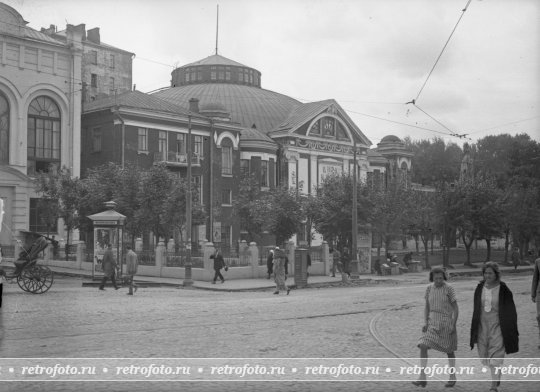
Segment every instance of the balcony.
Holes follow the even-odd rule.
[[[188,163],[188,159],[187,154],[182,153],[170,152],[154,152],[154,163],[163,163],[168,166],[181,167],[187,167]],[[201,166],[201,156],[193,154],[191,162],[192,166]]]

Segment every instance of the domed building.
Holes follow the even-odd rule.
[[[162,162],[181,176],[185,175],[186,165],[185,147],[187,130],[190,126],[193,134],[193,174],[199,187],[202,203],[210,214],[207,224],[193,228],[194,240],[215,242],[223,249],[234,248],[242,236],[242,229],[233,213],[233,205],[238,195],[241,178],[248,175],[256,177],[262,190],[281,185],[297,190],[300,195],[313,194],[326,175],[334,173],[353,173],[355,149],[358,181],[364,181],[374,178],[373,172],[381,179],[396,172],[392,165],[401,168],[404,163],[410,171],[410,157],[406,153],[399,138],[389,136],[383,139],[376,149],[370,150],[371,142],[335,100],[331,99],[315,102],[303,103],[291,97],[262,88],[262,72],[215,53],[206,58],[180,67],[172,71],[170,87],[148,94],[132,92],[115,97],[114,102],[96,101],[85,105],[85,121],[83,129],[95,129],[109,115],[109,128],[124,127],[124,140],[133,147],[124,146],[126,159],[135,160],[142,166]],[[89,151],[82,161],[96,165],[97,153]],[[299,233],[295,238],[301,244],[311,238],[310,233]],[[91,143],[92,135],[87,134],[87,142]],[[314,243],[320,242],[321,238],[315,238]]]

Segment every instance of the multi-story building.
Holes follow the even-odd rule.
[[[0,237],[0,244],[6,251],[23,230],[44,231],[37,207],[38,200],[32,179],[36,173],[64,166],[70,169],[75,177],[80,174],[80,141],[82,58],[82,33],[71,24],[66,27],[66,38],[64,42],[28,27],[27,23],[17,11],[4,3],[0,3],[0,196],[4,202],[5,215]]]
[[[80,83],[78,85],[82,92],[82,96],[83,102],[87,102],[102,98],[111,95],[119,94],[132,90],[132,62],[134,54],[125,50],[120,49],[107,44],[101,41],[100,30],[98,27],[87,30],[85,24],[80,24],[74,27],[82,34],[82,71]],[[42,28],[41,32],[46,34],[57,40],[67,43],[67,30],[57,31],[56,25],[50,25],[50,28]]]

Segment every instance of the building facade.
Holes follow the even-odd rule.
[[[125,50],[120,49],[107,44],[101,41],[100,30],[98,27],[87,30],[85,24],[80,24],[74,27],[82,36],[82,61],[81,80],[78,85],[82,92],[82,98],[83,102],[88,102],[111,95],[119,94],[132,90],[132,65],[134,54]],[[67,43],[68,34],[67,30],[57,31],[56,25],[50,25],[50,28],[42,28],[41,32],[50,36],[59,41]]]
[[[67,25],[65,43],[26,26],[27,22],[15,9],[0,2],[0,196],[4,202],[5,215],[3,224],[4,228],[0,232],[0,246],[7,247],[14,246],[21,230],[43,231],[37,207],[38,196],[34,191],[33,177],[40,171],[46,171],[65,166],[77,177],[80,172],[80,149],[81,91],[79,83],[82,77],[82,34],[73,26]]]

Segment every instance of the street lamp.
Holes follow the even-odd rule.
[[[186,237],[187,241],[186,246],[185,273],[183,282],[183,286],[189,286],[193,285],[192,274],[191,251],[191,221],[192,209],[191,205],[192,201],[191,182],[192,172],[191,174],[192,164],[191,133],[191,113],[188,117],[188,126],[187,149],[187,179],[186,202]]]
[[[353,140],[353,189],[352,222],[352,250],[351,254],[352,258],[351,263],[351,269],[350,273],[352,278],[358,278],[359,276],[357,255],[358,251],[357,246],[358,226],[357,219],[357,161],[356,140]]]

